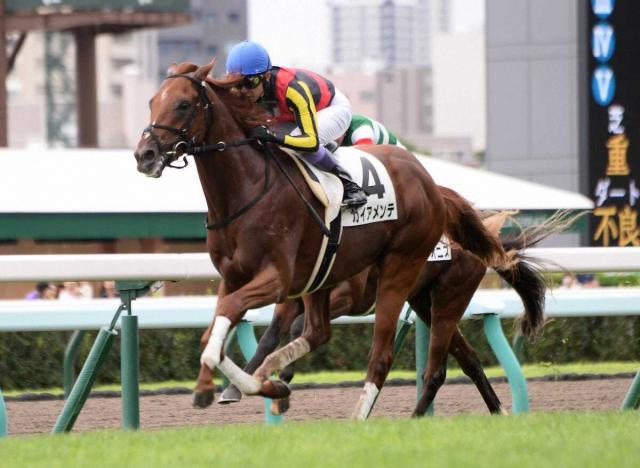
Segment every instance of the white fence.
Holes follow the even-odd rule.
[[[189,254],[102,254],[80,255],[22,255],[0,256],[0,282],[86,280],[198,280],[219,278],[219,274],[212,265],[206,253]],[[0,301],[0,331],[19,331],[97,329],[106,324],[119,304],[117,300],[96,300],[70,302],[48,301]],[[546,312],[548,316],[634,315],[640,313],[640,288],[598,288],[597,289],[557,290],[548,294]],[[546,262],[548,272],[565,269],[576,272],[614,271],[619,272],[640,271],[640,248],[549,248],[529,249],[525,254]],[[207,326],[215,309],[216,297],[205,297],[144,298],[136,301],[135,309],[142,328],[199,328]],[[493,313],[509,318],[521,315],[522,307],[519,297],[513,290],[478,290],[464,316]],[[258,325],[269,324],[273,305],[257,310],[249,311],[246,318]],[[342,317],[336,323],[362,323],[373,319],[358,317]]]
[[[67,255],[16,255],[0,256],[0,282],[31,281],[98,280],[169,280],[175,281],[211,279],[219,279],[219,274],[210,262],[208,254],[202,253],[191,253],[187,254],[89,254]],[[589,248],[543,248],[529,249],[526,253],[533,257],[547,261],[547,271],[561,271],[563,268],[574,272],[585,272],[606,271],[617,272],[640,271],[640,247],[613,247],[609,248],[591,247]]]

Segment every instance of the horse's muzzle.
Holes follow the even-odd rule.
[[[134,156],[137,162],[137,170],[147,176],[156,178],[160,177],[165,166],[164,159],[158,154],[156,150],[149,148],[134,151]]]

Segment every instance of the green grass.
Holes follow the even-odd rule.
[[[3,467],[55,467],[92,466],[107,467],[168,466],[261,467],[265,466],[342,467],[415,466],[452,467],[483,466],[492,467],[596,467],[609,466],[618,468],[636,466],[640,457],[640,419],[637,412],[612,413],[543,413],[504,417],[478,416],[439,417],[416,420],[375,419],[367,422],[325,421],[286,424],[278,426],[252,425],[232,425],[137,432],[103,431],[57,436],[10,437],[0,441],[0,453]]]
[[[640,362],[636,361],[623,362],[577,363],[565,364],[543,363],[522,366],[526,377],[535,377],[565,374],[612,374],[624,372],[637,372],[640,368]],[[366,375],[365,371],[325,371],[315,373],[299,374],[295,375],[294,383],[334,383],[363,380]],[[141,383],[141,389],[148,390],[157,390],[163,388],[174,388],[178,387],[193,388],[196,379],[192,381],[178,381],[174,380],[148,383]],[[5,396],[13,396],[29,392],[60,394],[64,391],[58,387],[54,388],[31,390],[13,390],[4,392]],[[388,378],[415,379],[415,372],[402,370],[392,370]],[[486,368],[485,371],[489,377],[503,376],[504,372],[500,366]],[[120,384],[98,385],[92,390],[107,390],[120,391]],[[459,377],[463,375],[461,369],[453,368],[448,371],[447,378]]]

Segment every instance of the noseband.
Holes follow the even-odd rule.
[[[191,81],[198,93],[198,102],[193,106],[191,111],[181,128],[172,127],[167,125],[150,123],[143,131],[143,135],[148,134],[157,146],[161,156],[163,166],[167,166],[175,168],[183,168],[187,166],[187,159],[183,159],[183,166],[174,166],[171,163],[181,156],[191,153],[191,149],[197,146],[197,134],[189,139],[189,134],[199,108],[203,108],[205,123],[205,133],[203,141],[207,141],[210,126],[211,122],[210,111],[212,104],[206,91],[206,81],[201,81],[196,79],[190,75],[184,74],[175,74],[167,77],[166,79],[179,78],[184,78]],[[154,131],[154,129],[164,130],[173,133],[177,138],[170,144],[163,144],[159,137]]]

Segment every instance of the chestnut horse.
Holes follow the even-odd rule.
[[[413,416],[422,416],[433,400],[446,375],[446,351],[457,360],[464,373],[474,382],[491,413],[503,413],[501,403],[488,380],[475,352],[458,327],[458,323],[486,272],[486,263],[454,242],[451,261],[425,263],[416,287],[407,300],[419,317],[432,327],[428,359],[429,366],[425,369],[423,392]],[[514,260],[511,268],[498,269],[497,273],[516,290],[524,305],[524,315],[521,326],[524,336],[534,335],[542,326],[546,285],[540,265],[519,251],[533,246],[553,234],[564,230],[572,221],[562,211],[542,225],[526,229],[519,236],[504,241],[508,255]],[[369,269],[332,288],[330,299],[331,319],[346,315],[361,315],[374,307],[377,274],[374,269]],[[272,351],[288,332],[293,340],[301,333],[303,306],[302,301],[296,299],[277,305],[272,322],[262,336],[255,354],[244,369],[249,372],[258,367],[266,355]],[[484,220],[484,225],[497,234],[506,217],[506,213],[499,213]],[[194,394],[194,406],[207,408],[213,401],[213,390]],[[232,403],[240,400],[241,393],[231,384],[222,394],[219,403]],[[272,401],[273,414],[283,414],[289,407],[288,398]],[[292,363],[280,373],[280,378],[289,384],[294,376],[294,367]],[[458,194],[441,186],[445,202],[449,204]],[[203,367],[199,378],[206,378],[213,389],[211,373]],[[455,238],[456,232],[446,232],[451,239]]]
[[[200,361],[211,369],[218,367],[244,394],[280,398],[288,396],[290,391],[286,384],[267,377],[329,340],[331,332],[329,306],[330,287],[375,264],[379,274],[376,302],[377,312],[365,386],[353,416],[361,420],[367,417],[392,363],[395,328],[402,307],[413,287],[425,261],[444,231],[446,216],[444,201],[430,175],[411,153],[396,146],[372,146],[362,149],[377,158],[387,168],[396,192],[398,219],[344,229],[333,267],[322,289],[303,297],[305,312],[302,336],[269,355],[253,375],[247,374],[223,354],[225,338],[248,310],[283,301],[302,292],[315,265],[323,234],[316,221],[323,208],[314,198],[289,155],[272,145],[263,145],[246,138],[251,127],[269,120],[259,105],[247,101],[233,91],[241,79],[214,80],[208,77],[213,63],[202,66],[186,63],[170,67],[168,76],[150,102],[150,124],[144,131],[135,152],[138,171],[152,177],[160,177],[164,168],[184,154],[200,154],[195,159],[208,210],[207,247],[212,261],[223,278],[207,344]],[[482,256],[494,267],[508,261],[499,243],[485,231],[479,218],[466,220],[475,230],[464,233],[469,242],[478,246]]]

